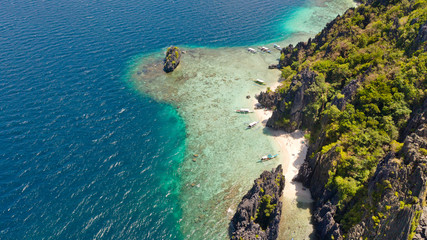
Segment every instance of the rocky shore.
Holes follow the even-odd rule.
[[[250,240],[255,239],[268,240],[277,239],[282,208],[282,203],[280,200],[285,184],[285,179],[283,172],[282,165],[279,165],[276,169],[272,169],[270,172],[264,171],[259,178],[254,181],[254,184],[250,191],[245,195],[239,205],[235,214],[230,223],[230,234],[232,240],[246,239]]]
[[[425,6],[417,8],[404,4],[373,0],[358,8],[348,10],[343,16],[339,16],[313,39],[283,48],[279,64],[282,69],[283,85],[275,91],[260,92],[256,97],[260,104],[274,111],[266,126],[276,129],[281,129],[290,132],[300,129],[308,130],[311,134],[307,156],[295,179],[310,189],[314,201],[313,222],[316,229],[316,235],[321,239],[427,239],[427,210],[426,205],[427,183],[427,100],[422,92],[425,81],[425,70],[420,69],[414,83],[407,82],[398,87],[413,88],[420,92],[416,100],[405,91],[396,89],[389,90],[380,83],[372,84],[383,74],[388,84],[394,84],[405,77],[398,76],[396,70],[401,66],[392,58],[386,59],[378,57],[383,62],[379,66],[372,54],[370,59],[359,58],[369,49],[371,53],[387,47],[387,51],[381,55],[401,51],[404,63],[411,65],[427,53],[427,21],[413,15],[425,16]],[[374,38],[378,33],[372,29],[373,24],[394,9],[393,3],[407,11],[400,16],[394,16],[385,38]],[[406,113],[401,115],[394,114],[399,110],[391,110],[394,106],[391,101],[399,102],[392,98],[380,103],[380,99],[387,94],[392,95],[399,91],[401,97],[400,110],[405,109]],[[350,27],[349,20],[364,19]],[[377,123],[387,120],[388,129]],[[403,36],[405,31],[415,32],[409,37]],[[364,42],[367,35],[371,37],[372,42]],[[362,120],[354,118],[350,121],[346,121],[356,115]],[[400,43],[406,40],[406,46]],[[406,19],[404,23],[398,19]],[[374,108],[366,110],[368,106]]]

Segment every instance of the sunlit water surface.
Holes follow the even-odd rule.
[[[235,108],[251,106],[246,97],[262,89],[249,80],[258,77],[271,83],[277,80],[279,72],[266,70],[266,64],[273,63],[279,55],[248,55],[243,48],[228,48],[289,39],[288,43],[304,39],[320,30],[326,22],[352,4],[344,0],[328,3],[309,3],[302,0],[292,1],[173,1],[81,1],[5,0],[0,6],[0,239],[227,239],[227,223],[239,200],[262,170],[274,167],[278,162],[256,163],[261,154],[277,151],[262,128],[244,130],[251,117],[233,114]],[[165,47],[171,44],[207,46],[211,48],[189,48],[178,71],[166,76],[158,66]],[[296,208],[302,214],[303,236],[310,232],[308,210]],[[281,231],[283,240],[292,237],[285,231]],[[195,163],[192,154],[200,154]],[[145,67],[145,73],[138,74]]]

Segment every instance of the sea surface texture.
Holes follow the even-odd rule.
[[[328,3],[310,2],[299,0],[282,1],[240,0],[217,1],[207,0],[169,0],[160,1],[136,0],[94,1],[72,0],[2,0],[0,6],[0,239],[204,239],[227,239],[227,229],[223,229],[232,209],[224,209],[235,205],[251,183],[234,184],[233,177],[251,178],[277,163],[268,163],[259,168],[249,164],[247,175],[235,163],[227,166],[224,160],[218,165],[207,160],[219,157],[233,159],[241,156],[226,155],[231,142],[240,142],[233,129],[249,138],[253,138],[258,147],[248,150],[252,155],[275,151],[269,142],[258,137],[265,133],[259,128],[252,132],[243,130],[250,117],[225,115],[211,118],[212,128],[208,134],[197,133],[209,126],[209,109],[199,105],[191,107],[186,92],[204,88],[204,84],[191,82],[203,77],[215,77],[205,72],[197,76],[205,68],[221,72],[218,63],[236,53],[235,49],[215,53],[215,48],[245,46],[312,34],[321,29],[327,21],[351,5],[348,1],[339,0]],[[149,88],[134,76],[141,63],[156,63],[164,48],[172,44],[210,47],[202,51],[194,50],[193,57],[200,58],[207,54],[212,63],[190,61],[183,81],[189,79],[187,89],[168,89],[182,92],[173,98],[164,97],[165,92],[156,84]],[[221,94],[210,96],[211,108],[222,106],[229,100],[233,103],[224,111],[231,111],[245,102],[234,101],[239,97],[237,91],[228,90],[223,84],[218,83],[228,96],[221,99]],[[224,71],[231,86],[239,84],[230,65]],[[196,153],[200,154],[198,161],[200,172],[196,173],[189,160]],[[258,86],[246,85],[240,93],[252,92]],[[213,171],[215,179],[204,177],[211,169],[220,168],[224,169]],[[236,71],[247,77],[258,68],[254,67],[248,74],[241,68]],[[277,73],[269,73],[267,81],[272,82],[276,80]],[[217,132],[214,127],[228,126]],[[274,56],[261,61],[275,61]],[[184,109],[176,111],[181,102]],[[230,117],[233,125],[226,125]],[[266,152],[259,153],[258,148],[263,148]],[[225,139],[223,144],[214,141]],[[218,153],[216,146],[223,147]],[[146,90],[163,92],[157,94]],[[215,91],[215,82],[210,90]],[[212,195],[219,196],[212,201]]]

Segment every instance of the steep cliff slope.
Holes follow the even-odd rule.
[[[273,93],[261,93],[258,97],[261,104],[270,105],[274,110],[273,115],[266,124],[270,127],[288,130],[303,129],[310,133],[309,151],[297,179],[309,187],[316,202],[314,220],[317,227],[317,235],[323,239],[360,239],[406,239],[419,238],[426,235],[427,228],[418,225],[427,223],[422,214],[425,206],[427,177],[425,114],[427,79],[427,0],[399,1],[371,0],[355,9],[349,9],[343,16],[339,16],[314,38],[282,50],[279,64],[282,71],[283,84]]]
[[[278,235],[280,218],[281,217],[282,203],[280,199],[285,185],[285,178],[283,174],[282,164],[276,168],[269,172],[265,171],[261,174],[260,178],[256,179],[252,188],[243,198],[238,207],[234,216],[231,221],[230,226],[231,239],[236,240],[242,239],[251,240],[272,240],[277,239]]]

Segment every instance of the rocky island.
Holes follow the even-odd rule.
[[[331,22],[313,39],[283,48],[278,66],[282,72],[282,84],[274,91],[263,92],[256,96],[260,104],[275,111],[267,123],[268,127],[285,130],[289,132],[299,129],[306,130],[309,141],[308,153],[296,179],[309,188],[315,201],[313,219],[317,236],[321,239],[427,239],[427,209],[426,205],[427,185],[427,28],[427,0],[397,1],[369,0],[356,8],[349,9],[343,16],[339,16]]]
[[[234,240],[238,240],[242,239],[249,240],[256,239],[267,240],[277,239],[278,235],[280,218],[282,209],[282,203],[280,200],[285,184],[285,178],[283,174],[282,164],[276,168],[269,172],[265,171],[261,174],[260,178],[256,179],[252,188],[243,198],[239,205],[235,214],[231,221],[230,225],[231,239]]]
[[[177,67],[179,65],[182,53],[180,49],[179,48],[175,46],[172,46],[167,49],[166,54],[164,61],[164,71],[167,73],[174,71]]]

